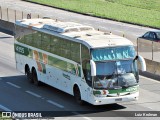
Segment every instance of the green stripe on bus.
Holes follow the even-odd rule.
[[[29,56],[29,49],[20,45],[14,44],[15,52],[26,56]]]
[[[138,91],[138,86],[134,86],[134,87],[125,88],[117,90],[108,90],[109,92],[109,94],[121,93],[128,92],[134,92]]]
[[[137,92],[138,90],[138,86],[134,86],[134,87],[125,88],[117,90],[108,90],[109,92],[109,94],[115,94],[119,93],[132,92]],[[102,95],[103,94],[103,90],[94,90],[93,93],[95,96],[97,94]]]
[[[33,58],[33,50],[31,49],[27,49],[29,50],[29,54],[28,57]]]

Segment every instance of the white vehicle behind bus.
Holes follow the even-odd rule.
[[[145,71],[146,65],[144,59],[140,56],[136,56],[136,54],[133,43],[125,38],[108,33],[101,32],[96,30],[92,27],[76,23],[70,22],[63,22],[55,20],[49,19],[25,19],[16,21],[15,26],[15,52],[16,66],[18,70],[26,74],[28,80],[38,86],[40,82],[45,83],[58,89],[75,96],[77,102],[81,104],[85,101],[94,105],[100,105],[107,104],[137,100],[139,95],[139,77],[137,61],[141,62],[141,70]]]

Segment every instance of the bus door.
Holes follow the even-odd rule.
[[[92,90],[92,84],[91,69],[90,62],[88,59],[87,61],[83,61],[83,66],[82,64],[83,71],[82,86],[85,86],[82,88],[82,92],[83,90],[85,100],[88,100],[88,98],[91,94]]]

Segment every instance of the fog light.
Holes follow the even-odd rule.
[[[96,103],[101,103],[101,101],[95,100]]]

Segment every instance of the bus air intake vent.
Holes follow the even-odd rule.
[[[43,29],[47,29],[48,30],[57,32],[61,33],[68,32],[77,32],[90,30],[94,30],[94,28],[89,26],[87,26],[80,24],[72,22],[53,22],[51,23],[45,24],[43,27]]]
[[[112,33],[110,32],[104,32],[104,35],[112,35]]]
[[[93,36],[90,34],[86,34],[86,36]]]
[[[80,38],[82,36],[75,36],[72,38]]]
[[[52,31],[61,33],[65,31],[61,28],[55,25],[51,24],[45,24],[43,27],[43,29],[46,29]]]

